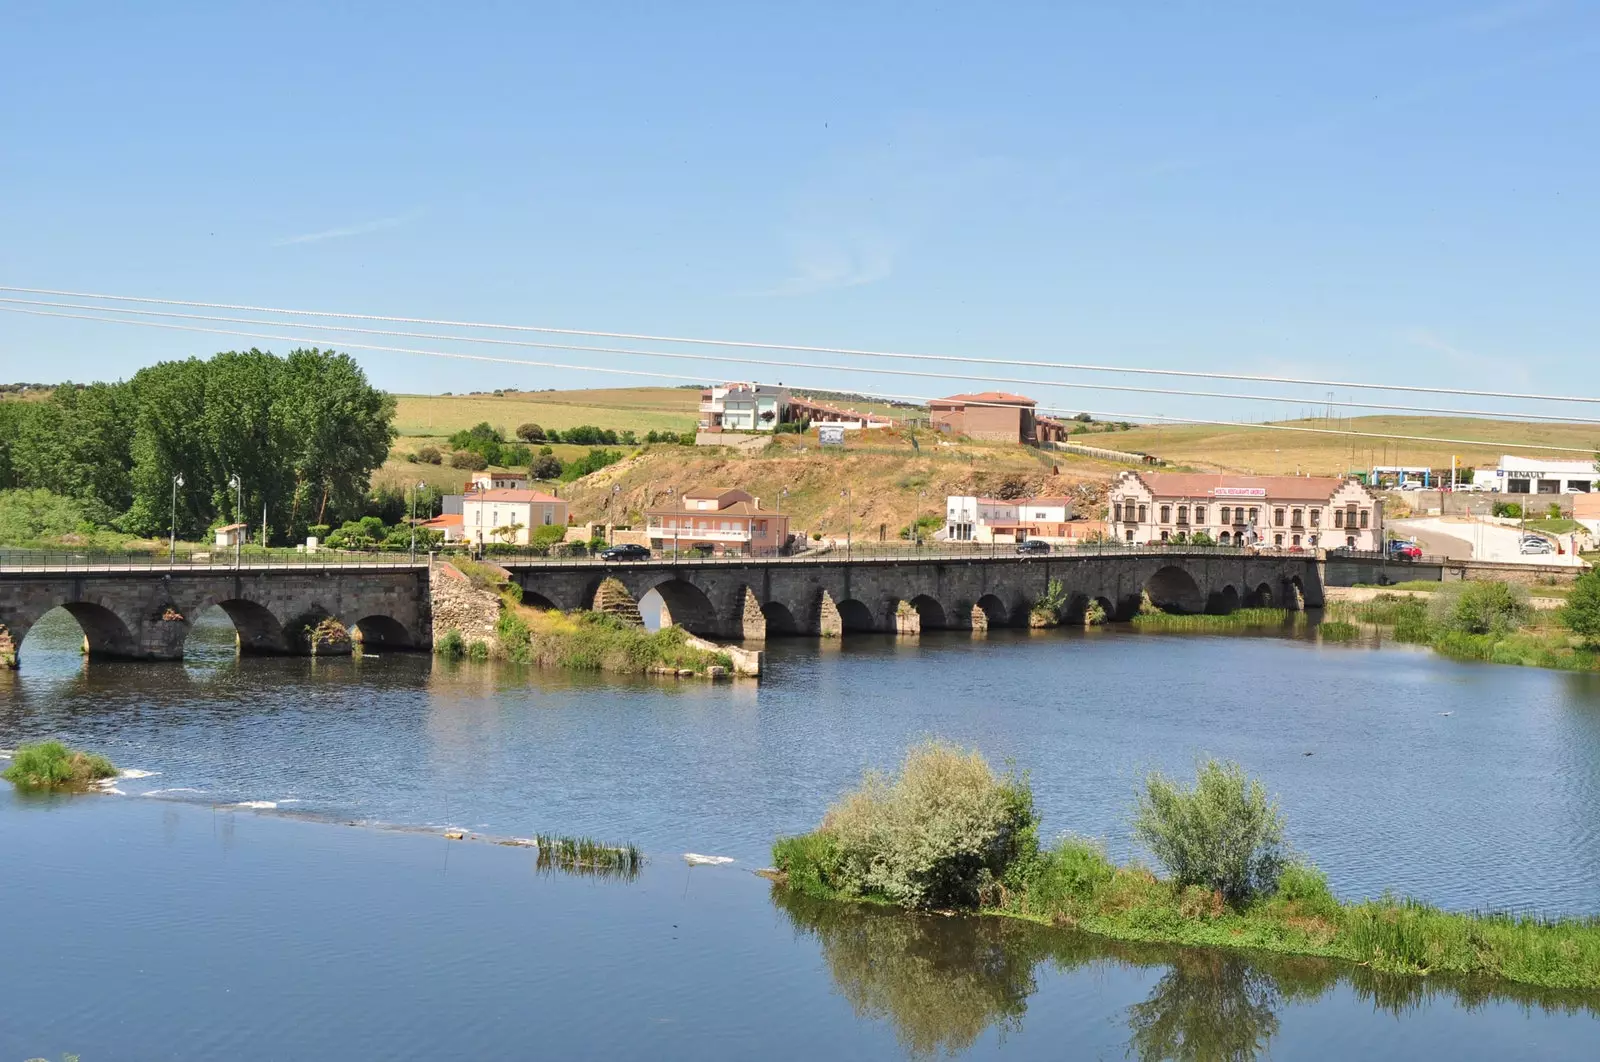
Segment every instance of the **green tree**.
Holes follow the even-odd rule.
[[[1276,802],[1269,799],[1262,782],[1248,778],[1239,765],[1211,760],[1199,765],[1195,787],[1188,788],[1156,772],[1150,775],[1139,798],[1133,826],[1134,835],[1170,872],[1179,886],[1195,885],[1218,892],[1233,905],[1272,891],[1284,866],[1283,823]]]
[[[542,442],[546,436],[540,424],[528,422],[521,425],[516,429],[516,436],[525,442],[531,443]]]
[[[529,468],[530,478],[540,480],[553,480],[560,477],[563,469],[562,462],[552,454],[541,454],[533,458]]]
[[[1581,637],[1586,645],[1595,646],[1600,645],[1600,569],[1592,569],[1576,580],[1561,614],[1561,620],[1568,628]]]
[[[130,453],[133,408],[126,384],[92,384],[84,388],[64,383],[25,417],[26,424],[11,445],[9,459],[17,485],[44,488],[78,499],[94,522],[105,524],[125,512],[131,498]]]

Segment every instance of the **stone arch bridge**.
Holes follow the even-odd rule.
[[[369,645],[421,649],[432,646],[427,565],[421,564],[382,567],[298,566],[291,568],[136,567],[119,569],[99,566],[78,571],[9,569],[0,573],[0,651],[9,647],[14,664],[29,630],[48,612],[61,606],[80,624],[91,658],[179,660],[195,618],[211,606],[220,606],[236,627],[241,652],[252,654],[307,654],[317,650],[312,632],[330,618]],[[331,649],[348,651],[348,643]]]
[[[1078,622],[1095,602],[1111,620],[1131,618],[1147,592],[1155,604],[1170,611],[1219,613],[1257,604],[1292,608],[1319,607],[1324,603],[1318,562],[1312,557],[1143,551],[1135,553],[966,558],[714,560],[689,562],[647,561],[608,565],[506,565],[523,589],[525,603],[566,610],[593,607],[603,579],[616,578],[635,602],[655,590],[670,620],[703,637],[731,639],[793,635],[830,636],[852,631],[911,632],[934,629],[967,629],[1026,624],[1030,610],[1053,580],[1060,580],[1064,593],[1063,621]]]
[[[505,565],[524,590],[525,603],[567,610],[593,608],[603,581],[617,579],[634,603],[655,590],[670,620],[705,638],[756,639],[786,635],[834,636],[860,631],[900,632],[1021,625],[1053,579],[1064,589],[1063,621],[1076,622],[1096,603],[1111,620],[1131,617],[1147,592],[1157,606],[1183,612],[1223,612],[1253,604],[1317,608],[1323,601],[1319,563],[1309,556],[1132,551],[1085,555],[940,557],[657,560],[612,564],[595,561],[538,561]],[[9,648],[14,664],[29,630],[48,611],[63,606],[82,627],[90,657],[157,660],[179,660],[195,617],[213,605],[221,607],[237,628],[241,653],[296,654],[317,651],[311,633],[325,620],[334,620],[370,647],[429,649],[434,635],[428,564],[397,562],[372,566],[306,566],[249,568],[135,567],[0,571],[0,656]]]

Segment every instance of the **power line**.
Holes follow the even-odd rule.
[[[877,358],[1062,369],[1087,372],[1119,373],[1393,391],[1554,402],[1600,403],[1600,397],[1579,397],[1452,388],[1392,383],[1380,384],[1193,370],[1164,369],[1011,359],[998,359],[927,353],[879,351],[864,349],[658,335],[538,326],[282,308],[43,289],[0,285],[0,291],[131,303],[178,306],[294,316],[470,328],[762,350],[776,350]]]
[[[110,313],[262,326],[305,327],[345,333],[506,346],[745,365],[753,364],[749,359],[704,354],[505,339],[482,336],[460,336],[309,322],[283,322],[155,310],[124,309],[40,300],[0,298],[0,304],[90,311],[97,314]],[[809,369],[829,369],[866,374],[1103,391],[1293,404],[1302,400],[1296,396],[1220,392],[1110,384],[1099,384],[1019,377],[1000,377],[841,365],[829,365],[768,359],[761,364],[777,367]],[[1560,415],[1335,400],[1330,397],[1324,403],[1331,406],[1398,412],[1521,419],[1590,425],[1594,420]]]
[[[1591,448],[1486,440],[1409,435],[1265,423],[1256,423],[1096,410],[1082,411],[1110,421],[1150,421],[1367,438],[1498,448],[1512,446],[1521,449],[1590,454]],[[494,356],[361,343],[342,343],[343,348],[402,353],[461,360],[699,383],[703,378],[637,370],[566,364]],[[314,345],[327,342],[327,338],[305,337],[139,320],[125,320],[107,317],[0,305],[0,311],[45,317],[74,319],[106,323]],[[889,401],[925,403],[938,400],[927,396],[860,391],[861,396]],[[1045,406],[1046,411],[1071,415],[1071,407]],[[968,401],[967,405],[1006,406],[1009,402]],[[831,387],[798,385],[795,388],[827,392]]]

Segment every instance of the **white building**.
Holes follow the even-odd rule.
[[[998,499],[973,496],[947,496],[947,518],[945,536],[948,541],[1014,542],[1026,539],[1039,539],[1059,543],[1076,541],[1098,527],[1075,519],[1074,504],[1065,497],[1047,497],[1012,499]]]
[[[786,418],[790,395],[787,389],[746,382],[731,382],[701,390],[699,428],[705,431],[772,431]]]
[[[1114,480],[1108,497],[1112,536],[1130,545],[1188,541],[1200,534],[1220,545],[1248,545],[1286,549],[1348,548],[1373,552],[1383,547],[1383,513],[1377,498],[1359,480],[1318,477],[1268,477],[1189,473],[1157,473],[1126,470]]]
[[[513,471],[479,471],[473,473],[470,480],[466,485],[466,492],[499,489],[527,490],[530,483],[526,474]]]
[[[1503,455],[1496,468],[1474,470],[1473,489],[1516,494],[1567,494],[1592,493],[1600,476],[1593,461],[1577,460],[1554,460]]]
[[[535,527],[554,525],[565,527],[568,522],[567,502],[554,496],[529,490],[491,489],[467,494],[463,497],[462,538],[475,544],[500,543],[528,545],[532,531]]]

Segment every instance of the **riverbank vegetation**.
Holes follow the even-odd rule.
[[[784,886],[817,898],[876,902],[912,909],[972,909],[1072,927],[1115,939],[1229,947],[1345,959],[1392,973],[1484,975],[1553,988],[1600,988],[1600,919],[1545,920],[1526,916],[1452,913],[1397,896],[1349,903],[1336,899],[1324,874],[1286,849],[1282,815],[1263,787],[1234,765],[1204,762],[1192,787],[1155,774],[1147,780],[1134,806],[1133,831],[1166,871],[1164,877],[1139,864],[1115,865],[1094,842],[1070,837],[1043,848],[1027,779],[1016,775],[996,776],[979,754],[935,742],[913,748],[895,779],[876,772],[830,807],[817,831],[777,841],[772,852]]]
[[[49,741],[18,747],[10,765],[0,776],[21,789],[36,790],[86,790],[97,782],[118,776],[117,768],[106,757],[69,748],[60,742]]]
[[[603,877],[636,878],[645,859],[636,846],[629,844],[606,844],[587,837],[552,836],[540,834],[534,839],[538,849],[537,866],[540,870],[557,869]]]
[[[1388,628],[1395,641],[1431,646],[1435,651],[1455,659],[1579,671],[1600,670],[1600,572],[1590,571],[1579,577],[1567,592],[1567,603],[1558,610],[1530,610],[1527,590],[1515,584],[1484,581],[1444,584],[1427,596],[1381,594],[1367,602],[1332,602],[1325,614],[1330,620]]]
[[[1137,630],[1193,632],[1263,629],[1279,628],[1294,623],[1302,614],[1282,609],[1259,607],[1248,607],[1221,614],[1181,614],[1156,611],[1142,611],[1131,619],[1130,624]]]

